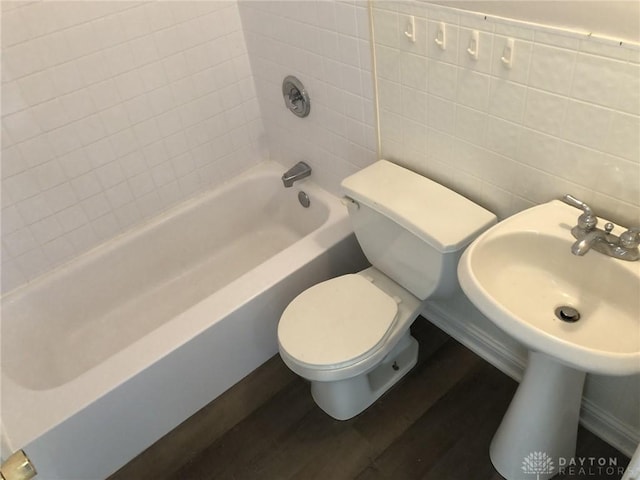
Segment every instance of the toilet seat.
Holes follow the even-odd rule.
[[[398,301],[390,296],[365,277],[357,274],[349,274],[320,283],[305,291],[293,300],[285,310],[278,326],[278,337],[281,349],[300,364],[313,369],[336,369],[357,363],[383,346],[394,327],[398,316]]]

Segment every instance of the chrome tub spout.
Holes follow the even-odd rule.
[[[282,175],[282,180],[285,187],[289,187],[293,186],[294,182],[307,177],[311,175],[312,170],[310,166],[304,162],[300,161]]]

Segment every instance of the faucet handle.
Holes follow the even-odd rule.
[[[583,210],[583,212],[578,219],[578,226],[585,231],[589,231],[594,229],[597,224],[598,219],[593,213],[592,209],[584,202],[576,198],[569,194],[564,194],[563,200],[568,204],[575,207]]]
[[[632,227],[620,235],[619,240],[619,244],[623,247],[629,249],[637,248],[640,244],[640,227]]]

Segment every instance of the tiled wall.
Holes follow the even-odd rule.
[[[240,11],[258,96],[267,134],[269,150],[273,159],[289,164],[305,159],[312,167],[315,180],[331,191],[337,192],[341,179],[375,160],[377,147],[376,139],[368,4],[364,1],[244,1],[240,1]],[[291,74],[296,75],[305,85],[311,100],[311,111],[308,117],[300,120],[285,108],[281,91],[281,84],[284,77]]]
[[[590,203],[597,213],[627,225],[640,225],[640,51],[639,46],[591,37],[581,34],[477,14],[421,2],[397,2],[375,1],[373,10],[378,80],[382,156],[394,159],[447,185],[492,210],[503,218],[524,208],[570,193]],[[408,15],[415,15],[417,42],[412,43],[403,35]],[[514,39],[513,64],[508,68],[500,61],[508,38]],[[476,61],[467,53],[471,32],[479,31],[479,55]],[[444,51],[434,42],[440,21],[445,25],[446,42]]]
[[[228,178],[261,158],[260,137],[264,134],[236,1],[178,2],[12,2],[2,1],[2,284],[4,292],[26,281],[192,195]]]

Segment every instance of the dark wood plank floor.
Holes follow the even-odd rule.
[[[413,332],[421,343],[421,357],[418,364],[403,380],[365,412],[348,421],[336,421],[325,414],[313,403],[307,382],[288,373],[279,358],[272,359],[262,373],[256,372],[248,382],[264,387],[265,382],[279,385],[261,405],[255,407],[236,425],[202,440],[198,438],[213,428],[216,414],[228,417],[230,398],[239,398],[233,391],[215,401],[113,475],[109,480],[140,479],[168,480],[243,479],[317,479],[328,480],[353,479],[498,480],[502,478],[492,467],[488,454],[489,443],[517,387],[517,383],[422,319],[414,325]],[[578,441],[578,456],[616,456],[620,465],[626,465],[628,459],[594,435],[581,428]],[[575,476],[557,476],[556,479],[595,478]],[[179,458],[170,458],[172,449],[182,452]],[[220,403],[224,406],[221,414],[207,413],[220,410]],[[613,480],[621,476],[608,476],[606,480]]]

